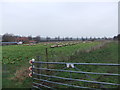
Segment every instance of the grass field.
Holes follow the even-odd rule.
[[[104,63],[117,63],[118,61],[118,55],[117,50],[118,44],[116,43],[111,43],[104,46],[103,48],[94,50],[95,51],[90,51],[89,53],[85,52],[81,52],[82,50],[86,50],[90,48],[91,47],[101,44],[103,42],[91,42],[87,43],[80,43],[72,46],[60,47],[54,48],[50,48],[48,47],[52,44],[45,46],[42,44],[38,44],[34,46],[17,45],[9,46],[3,46],[2,49],[2,54],[3,76],[3,88],[30,88],[31,86],[32,81],[31,78],[28,77],[29,72],[28,67],[31,65],[27,62],[31,59],[34,58],[36,58],[36,56],[41,56],[41,61],[46,61],[45,50],[45,48],[48,48],[48,59],[49,61],[64,62],[88,62],[93,63],[91,62]],[[90,67],[92,68],[88,68],[87,71],[93,70],[91,71],[96,71],[103,72],[101,71],[107,72],[117,72],[117,69],[113,70],[109,68],[107,69],[107,71],[101,68],[97,67]],[[106,79],[103,79],[112,82],[117,82],[117,79],[112,78],[110,79],[103,77]],[[101,80],[99,76],[93,76],[93,78],[95,78],[99,80]],[[85,71],[86,67],[79,67],[78,65],[78,68],[80,68]],[[61,76],[66,75],[63,72]],[[60,66],[54,66],[58,68]],[[77,75],[72,75],[75,76],[79,76]],[[79,50],[79,52],[75,52]],[[109,71],[108,69],[109,69],[111,70]],[[94,69],[95,68],[97,69]],[[76,82],[75,83],[76,85]]]
[[[81,51],[78,53],[74,55],[73,54],[69,60],[69,62],[73,62],[90,63],[118,63],[118,43],[112,42],[108,44],[107,44],[103,47],[100,49],[95,50],[88,53],[86,52],[81,52]],[[76,79],[77,78],[85,80],[91,80],[90,78],[91,76],[92,80],[96,80],[102,82],[119,83],[118,76],[114,76],[100,75],[91,75],[87,76],[84,74],[79,74],[71,73],[71,74],[70,76],[70,73],[68,73],[64,72],[66,73],[61,73],[57,76],[69,78],[71,76],[72,76],[72,78]],[[97,66],[85,65],[87,66],[83,65],[76,65],[77,68],[81,71],[93,72],[110,73],[118,73],[118,69],[117,65],[116,67],[112,66],[113,67],[109,66]],[[71,84],[83,86],[94,88],[99,88],[102,87],[98,84],[96,84],[88,83],[89,84],[82,82],[69,82],[69,84]],[[114,88],[118,86],[107,85],[104,85],[103,88]],[[60,79],[55,79],[52,81],[60,81]],[[61,67],[63,67],[57,65],[56,68]],[[66,82],[62,80],[61,80],[61,82]],[[72,69],[73,71],[76,69]],[[64,87],[66,86],[62,86],[60,87]],[[69,68],[68,70],[70,70]],[[68,83],[67,81],[66,83]]]

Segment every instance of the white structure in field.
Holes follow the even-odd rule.
[[[23,44],[23,42],[19,42],[17,43],[18,45]]]

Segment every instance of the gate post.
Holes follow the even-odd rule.
[[[45,49],[46,55],[46,60],[48,63],[48,48]],[[49,68],[49,65],[47,63],[47,68]]]
[[[41,74],[41,70],[38,68],[41,68],[41,62],[39,66],[39,63],[37,63],[37,69],[38,67],[37,72],[39,74]],[[40,61],[40,56],[37,56],[37,60]],[[40,79],[42,77],[38,75],[37,74],[37,78]]]
[[[29,67],[30,72],[29,75],[29,77],[32,77],[34,73],[34,66],[33,68],[34,65],[33,64],[35,60],[36,59],[33,59],[28,62],[32,65]]]

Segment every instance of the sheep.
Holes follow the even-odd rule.
[[[62,47],[62,45],[58,45],[58,47]]]
[[[59,46],[57,45],[51,45],[50,47],[52,48],[57,47]]]

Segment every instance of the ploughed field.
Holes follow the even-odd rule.
[[[35,44],[37,45],[18,45],[2,46],[2,64],[3,82],[3,88],[30,88],[32,85],[32,81],[30,77],[28,75],[30,71],[28,70],[29,66],[30,66],[29,61],[30,60],[33,58],[37,59],[36,56],[40,56],[40,61],[59,62],[74,62],[85,63],[83,62],[92,63],[118,63],[118,44],[115,42],[100,41],[88,42],[72,42],[68,41],[70,42],[56,42],[48,43],[50,42]],[[114,68],[109,67],[105,69],[104,68],[106,67],[102,67],[96,66],[98,67],[82,66],[77,66],[82,70],[89,71],[94,72],[92,71],[98,72],[96,71],[103,72],[109,73],[107,72],[118,73],[117,68],[114,69]],[[114,77],[106,78],[106,76],[93,75],[92,78],[94,78],[99,81],[107,81],[113,83],[117,83],[117,77]],[[84,75],[76,74],[72,74],[72,78],[77,78],[81,77],[82,79],[86,79]],[[64,82],[69,83],[77,85],[82,85],[85,83],[81,82],[74,82],[64,81]],[[65,66],[59,66],[61,65],[56,66],[50,65],[49,68],[54,68],[61,69]],[[70,75],[67,73],[62,73],[62,71],[59,75],[59,76],[63,77],[67,77]],[[96,87],[100,87],[98,85],[86,84],[86,86]],[[46,47],[48,55],[46,57]],[[54,79],[54,81],[58,81],[57,79]],[[63,82],[62,80],[58,80],[60,81],[58,82]],[[63,87],[65,86],[61,86],[59,87]],[[46,68],[46,66],[43,67]],[[112,86],[107,86],[110,87]]]

